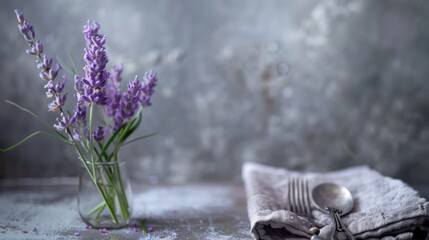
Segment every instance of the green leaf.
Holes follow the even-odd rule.
[[[14,106],[23,111],[28,113],[34,117],[36,119],[45,125],[45,124],[38,116],[28,109],[25,108],[12,101],[6,100],[5,101],[5,102]]]
[[[51,130],[55,133],[64,141],[69,142],[69,139],[63,134],[49,126],[44,122],[35,114],[30,110],[21,106],[18,104],[14,102],[7,100],[5,100],[5,102],[27,113],[34,117],[37,120],[43,125]]]
[[[72,69],[75,75],[77,75],[77,69],[75,61],[71,53],[69,51],[68,55],[70,63],[71,61]]]
[[[107,153],[106,152],[118,134],[124,129],[125,125],[123,125],[114,132],[105,145],[104,145],[100,154],[102,157],[102,155],[106,155],[107,157]],[[109,157],[108,161],[110,159]]]
[[[106,207],[106,203],[107,202],[103,201],[101,202],[91,210],[87,213],[87,216],[90,216],[100,210],[100,209],[104,209]]]
[[[77,73],[71,69],[64,64],[61,60],[59,56],[57,54],[56,58],[57,62],[61,65],[61,67],[67,71],[68,72],[72,74],[73,74]]]
[[[134,119],[129,122],[121,135],[118,140],[118,143],[121,144],[126,141],[127,138],[137,129],[140,124],[142,120],[142,113],[140,112]]]
[[[63,134],[57,130],[52,128],[51,128],[53,132],[55,132],[59,137],[60,139],[61,137],[60,141],[62,138],[62,141],[66,141],[69,142],[69,139]]]
[[[120,145],[123,146],[131,143],[137,141],[153,136],[157,135],[158,133],[159,132],[154,132],[156,133],[153,133],[141,136],[125,142]]]
[[[0,148],[1,151],[3,152],[7,152],[14,149],[15,148],[39,134],[44,134],[50,137],[52,137],[58,139],[57,137],[51,134],[41,131],[37,131],[29,135],[17,143],[7,148]],[[72,145],[72,143],[68,142],[67,143],[67,144]]]

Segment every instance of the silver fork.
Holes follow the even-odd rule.
[[[312,235],[310,240],[323,240],[318,236],[320,229],[316,225],[313,220],[314,220],[311,211],[311,207],[310,194],[309,187],[307,179],[303,178],[295,177],[291,177],[288,182],[288,188],[287,201],[286,208],[290,211],[303,216],[307,217],[312,223],[314,227],[310,228],[308,232]]]
[[[286,207],[290,211],[300,215],[311,216],[311,207],[309,190],[308,181],[304,178],[295,177],[291,177],[288,182],[288,190]]]

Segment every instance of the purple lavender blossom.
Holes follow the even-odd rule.
[[[15,8],[15,12],[18,22],[20,23],[18,24],[23,24],[25,21],[25,19],[22,13],[23,12],[20,12],[16,9]]]
[[[151,106],[151,96],[153,95],[157,80],[156,74],[152,71],[145,73],[144,80],[142,83],[137,76],[128,83],[127,89],[124,93],[120,93],[120,74],[116,74],[122,72],[122,68],[112,71],[110,80],[107,85],[107,100],[106,111],[108,116],[113,117],[114,124],[113,125],[113,130],[115,130],[122,126],[128,120],[135,116],[141,107]]]
[[[43,53],[43,45],[40,40],[37,40],[34,44],[30,45],[30,49],[26,50],[26,53],[32,55],[39,55]]]
[[[67,94],[63,94],[65,95],[56,95],[54,100],[49,104],[48,105],[48,111],[56,111],[61,110],[61,109],[64,105],[66,100]]]
[[[137,76],[136,76],[134,80],[131,80],[128,84],[128,86],[127,91],[124,92],[121,99],[120,104],[120,109],[121,117],[125,119],[128,119],[134,116],[140,106],[140,100],[142,93],[142,85]]]
[[[51,80],[49,80],[45,87],[47,89],[46,96],[49,98],[51,98],[57,95],[61,95],[60,94],[63,90],[67,81],[67,77],[64,75],[63,74],[62,81],[62,82],[55,83]]]
[[[121,65],[114,65],[111,70],[110,73],[110,79],[116,84],[120,84],[121,80],[122,82],[122,78],[123,66]]]
[[[78,93],[82,92],[83,88],[83,85],[81,80],[78,75],[75,75],[74,78],[74,88]]]
[[[57,76],[60,70],[61,70],[61,67],[58,63],[57,65],[56,63],[55,68],[45,68],[39,73],[39,77],[44,80],[48,81],[50,80],[54,80]],[[40,65],[40,63],[37,64]]]
[[[54,127],[59,131],[66,131],[66,129],[70,128],[75,123],[76,119],[73,117],[69,117],[64,115],[66,114],[62,113],[61,114],[60,118],[57,118],[57,124],[54,124]]]
[[[26,20],[22,13],[17,10],[15,10],[16,15],[19,23],[18,26],[20,31],[27,42],[30,48],[25,52],[32,55],[36,55],[37,59],[37,67],[41,70],[40,77],[45,80],[54,80],[58,74],[58,73],[61,68],[61,66],[57,64],[55,68],[52,68],[52,59],[47,57],[46,55],[42,55],[44,50],[42,42],[40,40],[36,40],[36,35],[34,29]]]
[[[99,142],[103,140],[107,134],[107,132],[106,132],[104,127],[99,126],[98,128],[93,131],[92,136],[95,141]]]
[[[26,41],[30,42],[34,41],[35,37],[35,34],[33,26],[32,26],[25,21],[25,18],[24,21],[18,25],[20,31]],[[22,14],[21,12],[20,14]]]
[[[81,96],[83,100],[89,103],[93,102],[100,105],[105,105],[107,102],[107,97],[105,93],[105,88],[107,80],[109,77],[109,73],[105,70],[108,60],[105,49],[104,45],[106,41],[106,38],[98,33],[100,27],[99,23],[87,21],[89,22],[84,26],[84,32],[86,41],[86,45],[84,59],[86,63],[84,69],[85,73],[85,77],[81,80],[83,84],[83,92]]]
[[[43,55],[40,61],[39,60],[37,66],[39,70],[47,69],[51,69],[53,61],[53,59],[51,58],[49,58],[45,55]]]
[[[122,76],[121,75],[123,71],[123,67],[115,65],[110,72],[110,81],[107,82],[106,89],[107,103],[106,108],[106,112],[109,117],[114,117],[117,113],[119,108],[121,96],[121,88],[120,84],[122,80]]]
[[[73,116],[77,119],[75,120],[81,123],[81,124],[86,125],[86,118],[87,110],[86,106],[77,104],[73,112]]]
[[[43,55],[44,48],[42,43],[40,40],[36,40],[36,35],[34,29],[26,20],[23,14],[17,10],[14,10],[19,24],[18,25],[20,31],[27,42],[29,46],[29,48],[26,52],[37,57],[37,66],[40,71],[39,75],[41,79],[48,81],[45,87],[47,90],[47,98],[55,98],[48,106],[49,111],[61,111],[65,103],[67,94],[62,94],[66,80],[63,75],[63,81],[58,83],[54,83],[55,80],[61,68],[60,64],[56,64],[55,67],[52,66],[53,60],[45,55]]]
[[[154,88],[156,87],[157,81],[157,76],[155,72],[151,71],[145,73],[143,81],[142,90],[141,101],[143,106],[150,106],[152,105],[151,100],[151,98],[154,93]]]

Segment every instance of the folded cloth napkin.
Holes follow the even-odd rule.
[[[308,182],[310,193],[312,188],[319,184],[328,182],[340,184],[348,188],[353,196],[354,206],[350,213],[342,217],[343,222],[356,239],[428,239],[429,223],[429,203],[413,189],[401,181],[386,177],[375,171],[365,166],[354,167],[338,171],[326,173],[304,173],[271,167],[253,163],[244,163],[242,175],[245,185],[247,197],[248,213],[251,225],[251,234],[254,239],[276,240],[285,239],[307,239],[311,237],[309,229],[313,227],[320,228],[320,237],[328,239],[335,227],[329,215],[319,210],[312,203],[312,216],[308,217],[296,214],[286,209],[287,191],[287,181],[292,177],[305,178]]]

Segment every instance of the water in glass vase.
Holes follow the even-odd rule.
[[[80,215],[83,221],[94,228],[118,228],[126,226],[131,221],[132,207],[132,192],[129,177],[126,170],[124,161],[114,162],[89,164],[88,162],[88,167],[92,174],[90,175],[87,168],[83,168],[79,180],[78,206]]]

